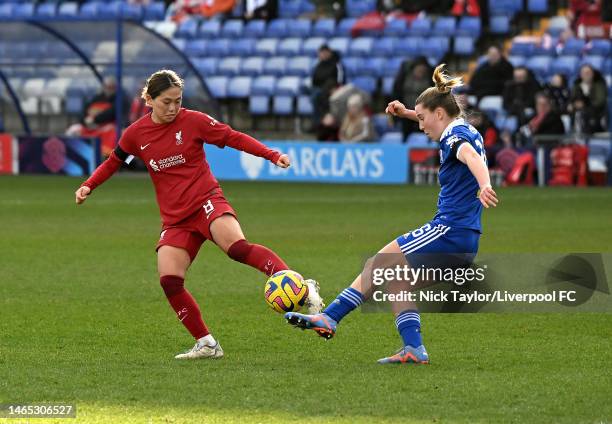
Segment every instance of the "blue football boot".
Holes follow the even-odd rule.
[[[330,339],[335,335],[337,324],[337,322],[324,313],[313,315],[308,315],[292,312],[288,312],[284,316],[288,323],[296,327],[303,329],[313,329],[317,334],[326,339]]]
[[[395,354],[389,357],[382,358],[377,361],[380,364],[401,364],[405,363],[422,364],[429,364],[429,357],[423,345],[416,348],[410,346],[406,346],[402,348]]]

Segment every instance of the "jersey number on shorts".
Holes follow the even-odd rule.
[[[416,238],[420,236],[425,232],[429,231],[431,229],[431,225],[429,224],[425,224],[425,225],[416,230],[415,230],[410,233],[409,234],[411,234],[413,238]],[[406,237],[408,234],[405,235]]]
[[[214,205],[213,205],[211,200],[209,199],[203,206],[203,207],[207,217],[208,219],[214,210]]]

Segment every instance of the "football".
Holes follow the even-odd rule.
[[[303,278],[299,273],[289,270],[284,270],[276,273],[267,280],[265,287],[265,299],[267,304],[274,310],[279,313],[300,311],[305,302],[309,293],[309,289]]]

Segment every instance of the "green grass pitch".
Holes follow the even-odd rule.
[[[170,309],[159,286],[153,249],[158,237],[159,218],[151,183],[144,177],[118,176],[99,188],[82,207],[75,206],[73,193],[81,180],[24,176],[0,178],[0,403],[68,402],[77,404],[77,420],[32,420],[28,422],[89,423],[372,423],[493,422],[596,423],[612,421],[612,314],[424,314],[423,335],[433,363],[428,366],[382,367],[374,361],[394,351],[400,343],[391,315],[354,313],[343,322],[335,339],[327,342],[313,334],[292,329],[263,302],[264,276],[227,258],[209,242],[203,247],[187,278],[187,286],[199,301],[208,325],[224,347],[227,357],[218,361],[177,362],[172,357],[194,343]],[[274,248],[296,270],[321,282],[323,296],[329,301],[359,273],[364,259],[396,236],[424,224],[434,213],[437,191],[434,187],[227,183],[222,186],[236,210],[248,239]],[[612,236],[612,192],[608,189],[515,188],[498,190],[500,207],[485,211],[481,252],[610,252]],[[0,418],[0,423],[25,422]]]

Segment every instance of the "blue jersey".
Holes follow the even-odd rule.
[[[439,180],[441,187],[437,206],[438,210],[433,220],[457,228],[472,229],[481,233],[481,221],[482,205],[477,195],[480,186],[466,164],[462,163],[456,156],[463,143],[469,143],[482,158],[486,166],[486,158],[484,150],[482,136],[473,126],[465,122],[461,117],[452,121],[442,134],[440,141],[440,161]]]

